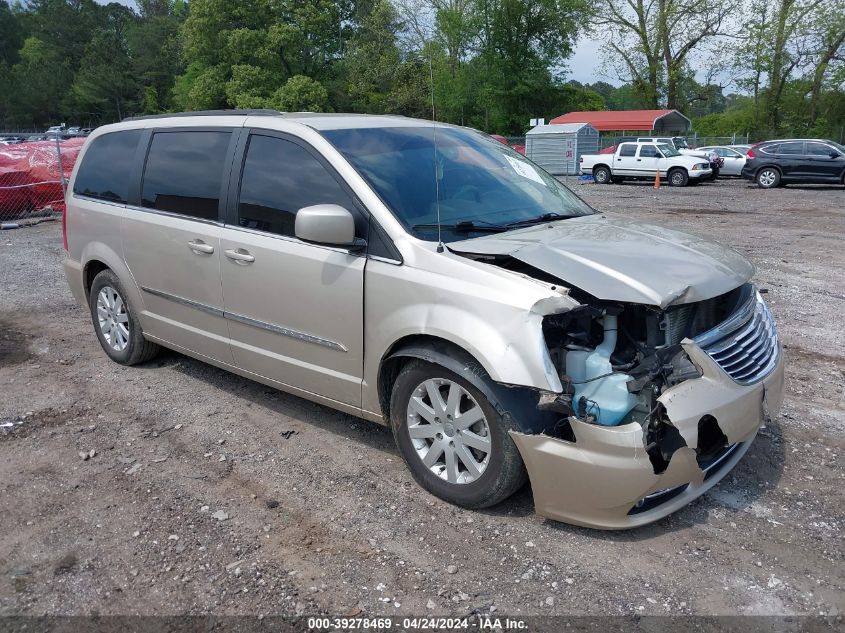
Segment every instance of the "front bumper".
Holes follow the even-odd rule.
[[[731,470],[747,451],[760,426],[779,412],[783,397],[784,367],[782,350],[775,369],[761,381],[751,385],[741,385],[735,382],[693,341],[685,340],[682,344],[689,357],[702,370],[702,376],[679,384],[663,393],[659,399],[669,418],[687,444],[673,454],[665,471],[656,475],[645,448],[643,428],[637,423],[608,427],[571,420],[575,443],[548,436],[510,432],[529,471],[537,514],[559,521],[600,529],[624,529],[651,523],[679,509],[707,491]],[[705,414],[715,417],[731,448],[723,453],[715,463],[699,464],[696,458],[699,421]]]

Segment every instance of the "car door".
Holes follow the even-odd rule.
[[[791,141],[782,143],[778,146],[777,153],[777,165],[781,168],[784,179],[802,179],[807,174],[808,168],[803,141]]]
[[[638,149],[638,154],[636,158],[636,168],[639,175],[646,176],[655,176],[658,170],[662,169],[665,175],[665,166],[661,165],[661,160],[663,157],[656,146],[652,145],[640,145]]]
[[[152,132],[148,144],[135,205],[127,208],[121,230],[124,258],[143,296],[142,324],[147,332],[172,344],[210,358],[231,364],[228,327],[223,315],[223,298],[220,280],[220,244],[229,172],[235,148],[235,136],[231,128],[165,128]]]
[[[614,176],[635,176],[640,175],[636,167],[636,162],[637,144],[633,143],[622,143],[619,147],[615,155],[612,171]]]
[[[739,176],[745,164],[745,157],[738,152],[729,148],[719,147],[712,150],[716,152],[720,157],[724,159],[724,163],[720,170],[721,175]]]
[[[356,235],[366,237],[366,219],[348,188],[317,151],[292,136],[255,129],[242,138],[235,161],[239,178],[233,178],[225,231],[221,241],[221,278],[234,362],[240,368],[279,383],[360,408],[363,361],[363,295],[365,256],[347,249],[307,243],[295,237],[296,210],[321,203],[340,204],[356,216]]]
[[[806,177],[813,179],[839,181],[843,170],[843,163],[842,154],[832,146],[821,142],[814,142],[806,141],[806,154],[808,165]]]

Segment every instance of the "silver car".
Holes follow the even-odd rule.
[[[737,147],[719,146],[709,146],[700,148],[703,151],[710,151],[714,152],[719,156],[724,159],[724,164],[721,168],[721,174],[725,176],[740,176],[746,161],[745,151]]]
[[[420,486],[450,502],[476,509],[501,502],[530,479],[537,511],[548,518],[599,528],[626,528],[652,522],[687,504],[718,482],[744,456],[761,425],[780,408],[784,373],[782,351],[769,309],[750,281],[755,270],[739,253],[697,237],[599,214],[525,157],[475,130],[400,117],[227,111],[135,119],[95,129],[84,146],[70,181],[65,219],[65,272],[76,299],[90,310],[94,330],[107,356],[124,365],[142,363],[164,346],[273,387],[391,427],[400,451]]]

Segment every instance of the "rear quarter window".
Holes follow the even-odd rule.
[[[231,131],[227,130],[215,131],[192,130],[184,131],[161,130],[153,135],[144,170],[142,185],[142,206],[205,220],[218,220],[221,188]]]
[[[132,166],[135,154],[142,133],[139,129],[107,133],[95,138],[85,152],[74,182],[73,194],[125,204],[127,200]]]

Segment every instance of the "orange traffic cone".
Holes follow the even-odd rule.
[[[659,189],[661,185],[660,177],[660,173],[657,169],[653,187],[655,189]]]

